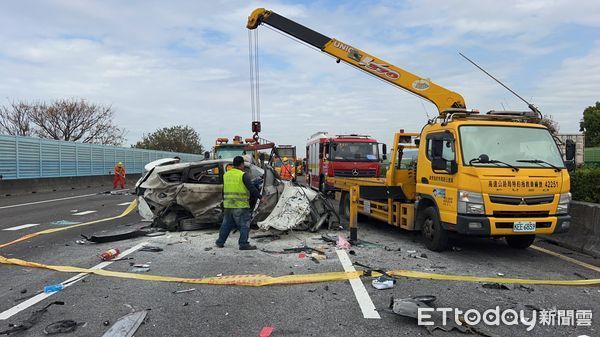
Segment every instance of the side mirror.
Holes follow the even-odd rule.
[[[387,154],[384,153],[381,157],[382,158],[382,162],[383,161],[387,160]]]
[[[383,160],[387,160],[387,145],[384,143],[382,143],[382,152],[381,159]]]
[[[576,145],[574,141],[570,139],[567,139],[565,143],[565,157],[566,161],[571,161],[575,159],[576,149]]]
[[[566,167],[569,172],[570,172],[574,171],[576,166],[574,161],[566,161],[565,164]]]
[[[204,154],[204,159],[208,159],[206,160],[210,159],[210,153],[209,151],[205,151]]]

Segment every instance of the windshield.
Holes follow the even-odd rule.
[[[294,158],[296,157],[296,153],[295,148],[278,148],[277,151],[280,157],[282,158],[286,157],[290,158]]]
[[[349,142],[339,142],[332,145],[331,150],[331,161],[379,161],[378,148],[377,143],[355,142],[357,143]]]
[[[550,167],[542,162],[542,164],[519,162],[521,160],[540,160],[561,168],[565,167],[561,155],[554,140],[549,132],[545,129],[538,128],[520,127],[485,126],[460,126],[461,145],[464,165],[469,165],[469,161],[483,154],[489,155],[490,160],[496,160],[504,162],[516,167]],[[472,166],[499,166],[490,162],[485,164],[474,162]]]
[[[217,148],[216,151],[216,158],[214,159],[233,159],[234,157],[243,155],[244,153],[247,154],[252,155],[254,151],[244,151],[243,147],[239,147],[235,148]]]

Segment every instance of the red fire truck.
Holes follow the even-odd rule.
[[[333,187],[326,185],[326,177],[379,177],[380,171],[380,159],[385,159],[385,144],[383,144],[383,154],[380,158],[378,142],[370,136],[353,134],[347,135],[331,135],[326,132],[317,132],[307,141],[306,150],[306,163],[305,170],[308,184],[314,189],[324,192]]]

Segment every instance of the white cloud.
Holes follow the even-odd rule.
[[[596,30],[600,25],[600,6],[593,2],[543,1],[511,2],[479,1],[466,4],[462,1],[363,2],[362,6],[342,5],[332,8],[319,2],[292,4],[276,1],[249,3],[245,1],[178,1],[170,3],[138,1],[64,1],[0,3],[0,77],[0,91],[3,97],[28,100],[79,97],[115,106],[118,122],[129,131],[128,140],[133,143],[145,133],[174,124],[188,124],[199,130],[205,145],[210,146],[216,137],[250,136],[250,96],[249,92],[246,17],[258,6],[272,9],[328,36],[340,39],[462,94],[470,107],[483,109],[524,108],[523,104],[458,57],[456,52],[467,49],[488,52],[483,57],[489,70],[512,86],[530,89],[524,96],[532,96],[545,112],[553,114],[565,131],[576,131],[577,118],[571,116],[597,100],[600,52],[597,44],[587,53],[573,52],[556,67],[541,68],[537,77],[523,80],[523,74],[536,59],[557,58],[572,45],[571,39],[553,40],[553,35],[562,32],[566,24]],[[280,143],[295,144],[302,148],[307,137],[317,131],[369,133],[389,143],[393,132],[401,128],[418,132],[426,119],[422,100],[346,66],[336,64],[333,59],[261,27],[261,96],[263,135]],[[430,115],[436,114],[433,105],[425,102]]]

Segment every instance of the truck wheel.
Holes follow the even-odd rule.
[[[448,248],[448,232],[443,228],[435,207],[427,207],[421,216],[421,227],[422,235],[425,245],[429,250],[436,251],[442,251]]]
[[[350,210],[350,196],[348,192],[342,190],[341,194],[339,206],[339,212],[341,217],[345,220],[349,220]]]
[[[512,248],[519,249],[523,249],[527,248],[534,242],[536,235],[532,234],[534,235],[516,235],[506,236],[505,239],[508,245]]]

